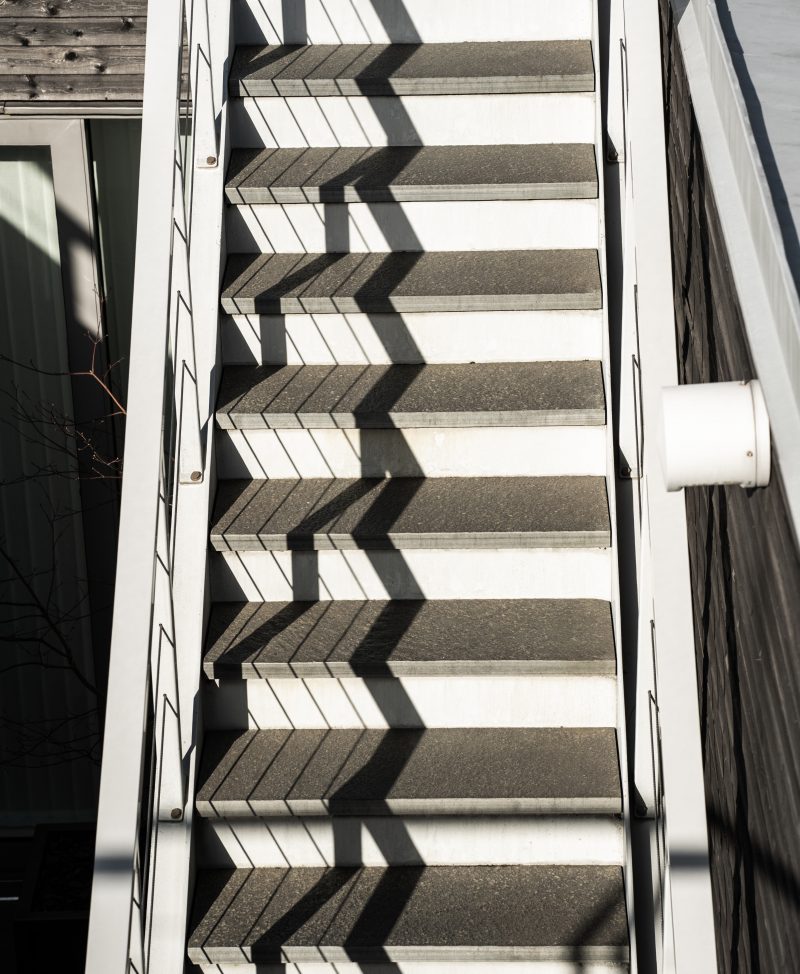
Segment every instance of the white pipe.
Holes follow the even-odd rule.
[[[667,489],[673,491],[689,486],[727,484],[737,484],[748,488],[767,485],[770,478],[770,427],[764,399],[759,382],[754,380],[749,382],[723,382],[676,386],[663,389],[660,446],[663,471]]]

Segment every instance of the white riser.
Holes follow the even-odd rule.
[[[234,0],[234,30],[239,44],[314,43],[385,43],[584,39],[591,37],[591,4],[586,0],[560,0],[556,3],[539,0],[494,0],[490,3],[466,3],[462,0],[305,0],[289,4],[284,0]],[[284,10],[291,11],[284,21]]]
[[[512,144],[593,142],[595,129],[594,93],[547,94],[405,96],[401,98],[330,97],[267,97],[230,99],[232,144],[242,147],[265,147],[424,145]]]
[[[605,427],[542,427],[520,428],[487,427],[456,429],[362,430],[273,430],[217,431],[216,440],[218,470],[220,478],[304,478],[410,476],[442,477],[453,476],[555,476],[604,475],[606,466]]]
[[[264,362],[283,364],[353,364],[499,362],[581,360],[602,358],[602,316],[600,311],[546,312],[525,312],[368,314],[294,314],[283,316],[237,315],[221,319],[223,358],[226,363],[257,364]]]
[[[414,549],[402,551],[263,551],[210,553],[211,599],[221,601],[270,601],[346,599],[561,598],[593,598],[611,601],[611,549],[541,549],[461,550]]]
[[[230,251],[258,253],[424,251],[452,251],[597,248],[599,223],[596,199],[536,200],[331,204],[267,204],[230,206],[226,212],[227,246]]]
[[[602,963],[582,963],[578,965],[570,961],[543,961],[447,962],[437,961],[431,962],[395,962],[379,965],[352,963],[307,963],[271,965],[257,965],[246,963],[203,964],[198,967],[202,974],[465,974],[557,974],[627,974],[629,968],[627,964]]]
[[[204,689],[204,718],[207,728],[226,729],[393,727],[616,727],[617,682],[613,676],[517,676],[430,676],[391,678],[308,678],[208,681]]]
[[[202,820],[199,831],[199,865],[204,868],[242,868],[346,866],[421,865],[498,865],[575,864],[622,865],[622,823],[611,816],[561,816],[416,817],[267,819],[239,820]]]

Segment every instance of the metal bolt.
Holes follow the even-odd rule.
[[[183,817],[183,813],[182,809],[176,807],[172,809],[170,815],[171,815],[171,819],[175,820],[179,820]]]
[[[202,472],[195,470],[190,475],[190,480],[195,483],[201,481],[202,477]]]
[[[747,451],[746,455],[747,455],[748,458],[752,458],[753,456],[753,451]]]
[[[217,160],[216,156],[208,156],[206,160],[207,165],[212,166],[216,165]]]

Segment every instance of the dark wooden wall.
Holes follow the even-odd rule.
[[[751,491],[736,487],[695,488],[686,490],[702,739],[720,972],[767,974],[800,970],[800,557],[785,503],[779,458],[773,455],[773,476],[768,488]],[[681,382],[719,381],[752,378],[755,374],[690,97],[671,0],[660,0],[677,343]]]
[[[0,5],[0,103],[20,105],[42,102],[142,102],[147,0],[1,0]]]

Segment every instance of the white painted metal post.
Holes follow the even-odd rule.
[[[713,911],[708,858],[708,840],[700,736],[685,503],[683,496],[665,491],[657,453],[645,436],[643,468],[652,604],[640,606],[644,615],[650,610],[655,628],[657,696],[662,728],[662,755],[665,797],[667,862],[672,927],[664,932],[673,947],[677,974],[709,974],[717,969]],[[661,387],[678,383],[674,319],[661,72],[659,13],[657,0],[627,4],[625,11],[629,81],[629,138],[633,182],[636,277],[638,297],[639,344],[642,374],[642,414],[645,431],[658,429]],[[639,654],[644,652],[644,641],[640,639]]]
[[[141,150],[136,260],[125,455],[126,476],[123,481],[106,724],[86,967],[87,974],[127,974],[129,962],[131,915],[139,827],[142,764],[147,696],[154,561],[162,448],[161,431],[164,397],[165,359],[169,300],[172,229],[173,167],[178,101],[164,95],[174,91],[180,68],[180,41],[182,33],[182,4],[163,0],[149,2]]]

